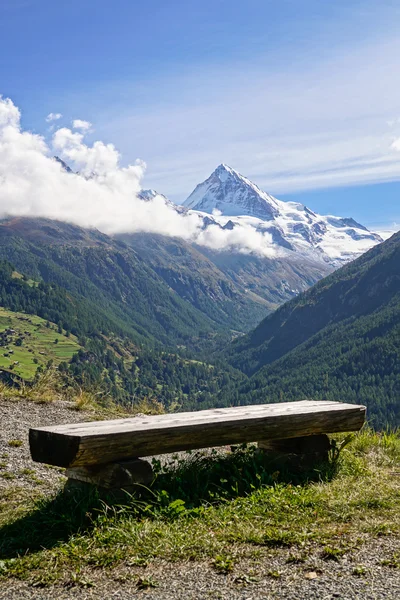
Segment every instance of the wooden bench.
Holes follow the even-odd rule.
[[[328,433],[357,431],[364,425],[366,410],[364,406],[327,401],[300,401],[294,402],[237,407],[152,416],[135,417],[115,420],[72,424],[31,429],[29,435],[31,454],[34,461],[67,468],[66,475],[71,479],[87,482],[106,488],[123,488],[139,483],[147,483],[152,477],[151,465],[139,458],[174,452],[252,442],[258,442],[261,448],[278,448],[296,452],[318,452],[324,444],[323,440]]]

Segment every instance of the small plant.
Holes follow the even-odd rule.
[[[322,552],[321,557],[325,560],[330,560],[339,561],[339,560],[346,552],[346,550],[342,548],[338,548],[334,547],[326,546]]]
[[[79,572],[75,572],[77,573],[72,573],[70,585],[75,586],[82,588],[89,588],[94,587],[95,584],[93,582],[82,577],[81,576]]]
[[[272,570],[268,572],[268,576],[273,578],[278,579],[282,577],[282,573],[280,571],[276,570]]]
[[[21,469],[20,474],[23,475],[28,476],[35,475],[35,471],[33,469],[27,468],[23,468],[25,469]]]
[[[381,566],[387,566],[391,568],[400,568],[400,553],[395,553],[391,559],[385,559],[380,561]]]
[[[78,411],[87,410],[91,409],[95,404],[96,399],[94,394],[86,390],[80,388],[75,398],[74,409]]]
[[[220,555],[216,556],[213,562],[214,567],[217,572],[222,574],[226,574],[232,571],[234,567],[234,561],[232,557],[223,555]]]
[[[352,573],[353,575],[358,576],[360,577],[365,575],[366,573],[366,567],[363,565],[358,565],[353,569]]]
[[[256,577],[251,575],[244,574],[239,576],[234,579],[234,583],[238,584],[247,585],[253,584],[258,582],[260,580]]]
[[[376,536],[380,537],[392,535],[392,529],[389,523],[380,523],[373,528],[372,531]]]
[[[1,473],[1,477],[4,479],[11,480],[16,478],[15,474],[6,471]]]
[[[305,558],[301,555],[297,554],[294,554],[290,553],[286,561],[289,564],[300,564],[305,562]]]
[[[33,475],[32,477],[31,475],[31,481],[36,484],[38,485],[42,485],[45,484],[45,481],[37,477],[35,476],[37,475]]]
[[[332,462],[337,462],[343,449],[347,446],[353,441],[355,436],[352,434],[350,434],[340,441],[331,438],[330,458]]]
[[[23,441],[19,439],[12,439],[8,441],[8,445],[11,447],[17,448],[22,446],[23,445]]]
[[[180,499],[176,499],[170,503],[166,509],[166,512],[169,518],[173,518],[171,519],[178,518],[181,514],[186,512],[185,503],[184,501]]]
[[[158,582],[154,580],[155,579],[150,576],[145,578],[144,577],[140,577],[137,582],[137,585],[138,589],[142,590],[159,587],[158,586]]]

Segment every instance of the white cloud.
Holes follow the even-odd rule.
[[[62,118],[62,114],[60,113],[52,113],[52,112],[48,114],[46,118],[46,122],[51,122],[56,121]]]
[[[50,145],[43,137],[21,129],[19,111],[11,100],[0,98],[0,217],[15,216],[45,217],[67,221],[85,227],[95,227],[106,233],[144,231],[179,237],[216,249],[234,248],[238,251],[269,256],[273,253],[270,234],[257,232],[251,227],[231,230],[223,230],[215,224],[202,231],[203,220],[198,213],[182,214],[159,196],[147,202],[136,197],[140,190],[145,168],[143,161],[138,160],[133,164],[123,168],[120,164],[120,155],[114,145],[96,141],[90,146],[84,142],[84,133],[74,132],[67,128],[60,128],[54,134]],[[60,163],[53,158],[55,153],[80,174],[66,172]]]
[[[83,120],[79,119],[75,119],[74,121],[73,119],[73,127],[74,129],[78,129],[83,131],[87,131],[91,128],[92,124],[88,121]]]
[[[400,223],[393,222],[395,223],[393,223],[388,224],[384,229],[378,226],[373,230],[377,233],[385,240],[392,236],[395,232],[396,233],[400,231]]]
[[[393,149],[400,152],[400,137],[399,137],[392,142],[391,147]]]

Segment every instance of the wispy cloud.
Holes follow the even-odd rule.
[[[52,112],[48,114],[46,118],[46,122],[50,123],[51,122],[56,121],[62,118],[62,114],[60,113],[52,113]]]
[[[227,65],[213,69],[196,69],[193,73],[162,80],[149,81],[144,90],[145,101],[130,104],[130,108],[112,106],[110,111],[104,110],[96,120],[100,132],[108,137],[112,135],[126,156],[135,148],[145,157],[149,165],[148,177],[151,184],[175,199],[182,199],[222,161],[244,173],[265,189],[276,194],[328,187],[394,180],[400,178],[400,161],[395,149],[400,132],[399,112],[400,100],[400,82],[397,77],[400,39],[392,38],[362,45],[354,45],[316,56],[311,61],[279,64],[279,70],[258,63],[250,68],[248,64]]]

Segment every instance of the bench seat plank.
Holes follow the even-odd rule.
[[[301,401],[293,402],[214,409],[195,412],[136,417],[107,421],[90,422],[31,429],[29,435],[32,460],[62,467],[73,467],[108,463],[123,459],[155,455],[164,453],[270,439],[282,439],[317,434],[359,430],[364,423],[366,410],[364,406],[328,401]]]

